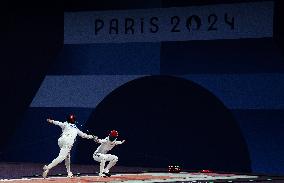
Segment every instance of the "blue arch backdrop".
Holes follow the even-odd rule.
[[[111,129],[118,129],[121,135],[120,139],[127,139],[126,146],[115,148],[112,153],[119,154],[119,158],[122,164],[129,166],[140,167],[166,167],[171,164],[177,164],[186,169],[196,170],[209,169],[217,171],[238,172],[251,172],[250,159],[246,143],[238,125],[229,109],[213,94],[199,85],[186,79],[171,76],[159,75],[142,77],[126,83],[116,89],[107,95],[92,112],[92,113],[85,125],[86,128],[96,132],[98,136],[102,137],[106,136]],[[93,142],[79,139],[75,157],[77,162],[88,164],[93,163],[92,155],[96,148]]]

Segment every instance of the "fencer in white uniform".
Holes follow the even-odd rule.
[[[68,177],[72,177],[73,175],[71,171],[70,170],[70,152],[77,136],[78,135],[83,138],[92,139],[97,139],[97,137],[92,135],[88,135],[84,133],[77,128],[75,124],[75,116],[73,115],[69,115],[66,122],[61,122],[49,119],[46,121],[52,124],[60,126],[62,128],[62,132],[61,136],[58,140],[58,144],[60,148],[60,151],[58,157],[53,160],[49,165],[45,165],[43,168],[44,172],[43,173],[43,177],[46,178],[49,171],[51,169],[60,163],[64,160],[65,160],[66,170],[67,168]]]
[[[111,176],[109,172],[110,169],[117,163],[118,159],[118,157],[114,155],[108,153],[113,147],[119,144],[123,144],[125,141],[126,140],[121,141],[117,141],[118,133],[116,130],[112,130],[109,135],[109,136],[104,139],[94,139],[96,142],[101,144],[94,153],[93,156],[94,160],[100,162],[100,171],[99,176],[104,177],[108,176],[109,177]],[[106,161],[109,161],[109,164],[105,167]]]

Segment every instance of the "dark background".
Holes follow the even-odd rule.
[[[63,44],[63,18],[65,11],[136,9],[212,4],[219,3],[250,2],[252,1],[204,1],[200,0],[192,1],[173,1],[169,0],[155,1],[118,1],[110,0],[101,2],[72,0],[67,2],[44,1],[38,2],[10,2],[3,4],[1,14],[1,32],[0,36],[1,44],[1,110],[0,161],[11,161],[46,162],[52,160],[57,153],[56,140],[59,134],[59,130],[52,127],[39,126],[49,114],[62,121],[66,113],[77,111],[81,120],[86,122],[85,129],[95,130],[102,138],[110,128],[117,128],[130,143],[112,152],[120,154],[120,165],[163,167],[170,163],[177,163],[189,169],[209,168],[226,171],[247,171],[284,174],[283,143],[284,136],[282,132],[284,112],[282,108],[248,109],[229,109],[217,98],[210,92],[192,82],[179,78],[174,78],[164,75],[195,74],[215,74],[227,78],[224,74],[242,74],[256,74],[261,73],[280,74],[284,71],[283,54],[283,12],[284,5],[282,1],[275,1],[274,37],[261,39],[225,40],[181,42],[161,42],[161,76],[155,76],[133,81],[119,88],[104,99],[96,109],[64,108],[42,109],[29,107],[46,75],[52,73],[59,54],[65,48]],[[83,158],[84,154],[89,154],[95,149],[86,149],[88,142],[79,140],[74,155],[76,163],[94,163],[91,157]],[[195,50],[191,56],[199,59],[192,63],[186,62],[187,50]],[[198,50],[202,50],[207,53],[214,53],[210,59],[202,59],[203,53],[198,54]],[[45,145],[48,156],[41,153],[42,148],[37,144]],[[67,64],[62,71],[72,72],[71,67]],[[238,59],[239,54],[248,56],[246,60]],[[175,62],[171,62],[178,55],[184,55]],[[38,138],[45,132],[45,142]],[[263,82],[256,80],[256,86],[262,86]],[[269,104],[268,100],[260,98],[264,104]],[[264,58],[260,53],[266,53],[268,58]],[[229,56],[233,59],[228,60],[222,59]],[[162,105],[164,100],[168,101],[167,105]],[[192,94],[186,96],[185,90]],[[140,118],[141,114],[148,119]],[[22,149],[21,156],[17,154]],[[250,103],[249,99],[243,103]],[[276,53],[278,58],[273,58]],[[154,125],[149,129],[149,124]]]

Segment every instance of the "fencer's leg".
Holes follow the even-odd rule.
[[[106,161],[107,157],[103,154],[98,153],[93,155],[94,160],[100,162],[100,169],[99,176],[104,177],[105,175],[103,174]]]
[[[50,169],[54,167],[63,161],[68,155],[70,151],[70,148],[61,148],[59,153],[58,157],[53,160],[49,165],[45,166],[44,165],[44,169],[43,176],[45,179]]]
[[[70,161],[71,163],[70,158],[71,158],[70,155],[70,151],[65,159],[65,164],[67,171],[68,176],[66,176],[70,178],[73,177],[73,174],[70,169]]]
[[[43,175],[42,173],[43,178],[46,178],[49,171],[49,169],[47,169],[47,165],[46,164],[43,168]]]
[[[103,174],[106,161],[105,157],[104,159],[103,157],[100,162],[100,171],[99,175],[101,176],[105,176]]]
[[[114,155],[108,154],[107,153],[108,158],[107,156],[107,161],[110,161],[107,166],[104,170],[104,174],[105,172],[107,176],[110,176],[109,171],[117,162],[118,161],[118,157]]]
[[[65,160],[65,159],[68,155],[70,151],[70,148],[62,148],[61,147],[60,152],[57,158],[54,159],[47,167],[47,169],[50,169],[54,167],[60,163],[64,160]]]

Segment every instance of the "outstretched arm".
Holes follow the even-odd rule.
[[[61,127],[62,129],[65,125],[65,124],[59,121],[51,120],[52,119],[47,119],[47,123],[48,121],[49,123],[57,125]]]
[[[124,140],[120,141],[115,141],[116,146],[117,145],[122,144],[126,141]]]
[[[93,139],[97,136],[89,135],[83,132],[78,129],[77,128],[78,134],[79,136],[83,138],[92,139]]]

